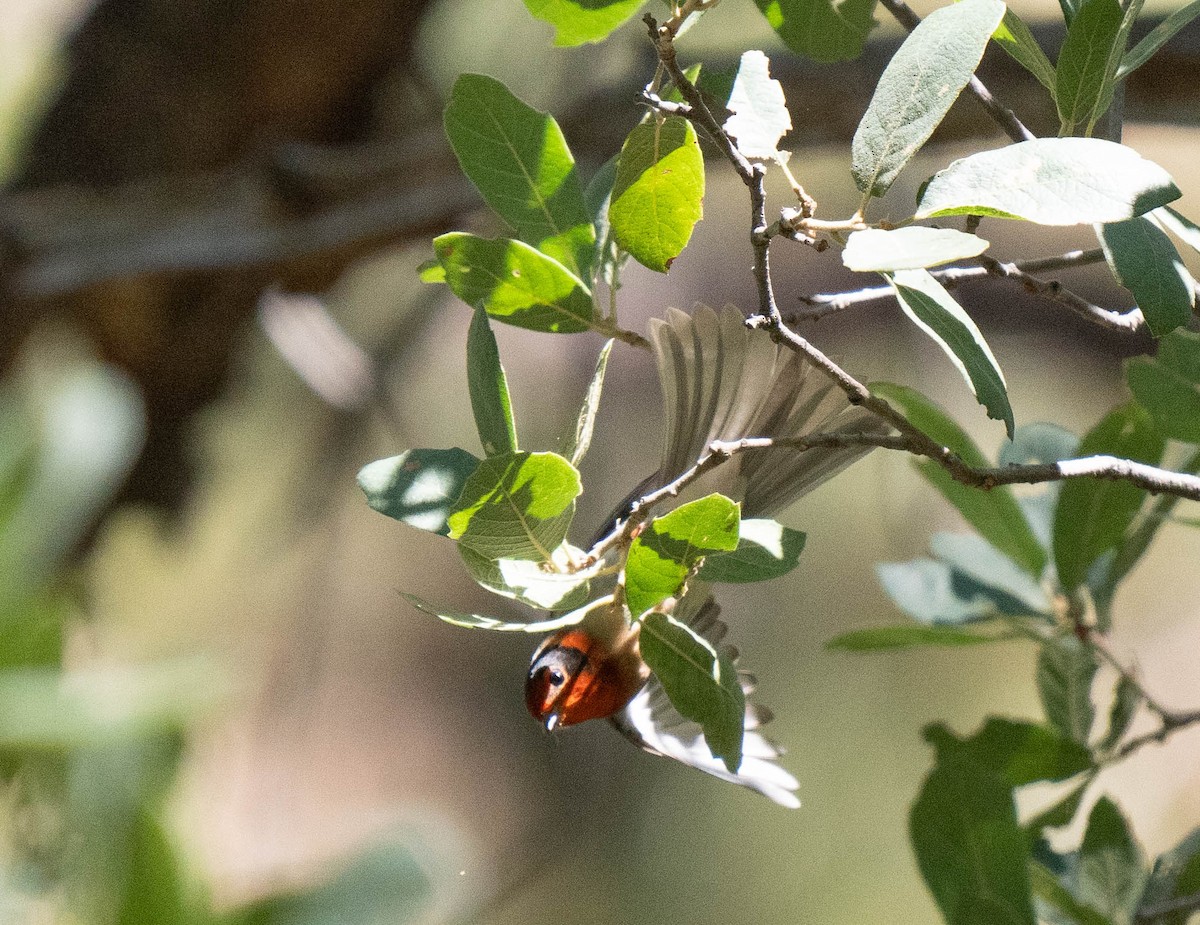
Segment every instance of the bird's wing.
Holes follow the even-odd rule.
[[[663,486],[691,467],[713,441],[757,437],[788,438],[817,433],[888,433],[888,426],[869,412],[851,406],[844,393],[812,367],[801,355],[779,348],[766,332],[747,329],[740,311],[729,305],[720,312],[702,305],[691,315],[671,308],[664,319],[651,320],[650,332],[660,376],[666,420],[662,461],[652,481]],[[718,491],[743,502],[744,516],[771,516],[870,451],[869,445],[800,449],[781,447],[742,453],[701,481],[704,492]]]
[[[753,789],[785,807],[796,808],[801,804],[795,794],[799,785],[797,780],[776,762],[783,750],[757,730],[772,717],[766,708],[751,703],[749,699],[755,688],[755,677],[740,670],[738,676],[747,698],[742,762],[737,773],[729,772],[723,761],[713,756],[703,736],[700,725],[683,717],[672,705],[658,680],[653,676],[627,706],[612,717],[612,722],[621,733],[647,752],[676,760],[727,781]],[[719,618],[720,608],[707,592],[696,590],[680,602],[675,615],[736,663],[737,651],[722,642],[728,628]]]

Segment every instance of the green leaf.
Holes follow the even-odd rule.
[[[574,333],[591,329],[595,310],[590,292],[583,282],[560,263],[522,242],[509,239],[485,239],[467,233],[453,232],[434,238],[434,247],[446,274],[446,281],[455,295],[473,307],[482,306],[493,319],[531,330],[554,333]]]
[[[1072,636],[1044,643],[1039,652],[1036,677],[1038,690],[1048,721],[1065,736],[1085,746],[1093,723],[1094,710],[1091,698],[1091,686],[1098,667],[1093,653]]]
[[[520,632],[538,634],[551,632],[581,622],[586,615],[586,607],[552,619],[528,622],[504,622],[497,618],[462,612],[432,604],[417,596],[401,592],[401,596],[416,609],[459,627],[483,629],[501,632]]]
[[[948,448],[971,467],[987,467],[989,462],[980,449],[959,425],[949,417],[943,408],[917,390],[899,384],[884,382],[872,382],[869,386],[872,393],[887,400],[901,411],[909,422],[940,444]]]
[[[419,279],[425,283],[446,283],[446,278],[444,269],[435,257],[421,263],[418,267],[418,271]]]
[[[1079,901],[1047,867],[1036,861],[1030,861],[1031,886],[1036,897],[1053,908],[1062,917],[1056,920],[1064,925],[1112,925],[1111,920]]]
[[[1186,331],[1177,331],[1161,339],[1157,358],[1137,357],[1126,361],[1126,376],[1128,385],[1136,401],[1150,413],[1158,430],[1167,437],[1194,444],[1200,443],[1200,335]]]
[[[921,624],[901,624],[863,629],[844,633],[826,643],[826,649],[856,652],[864,652],[902,649],[922,646],[963,646],[998,641],[1009,637],[988,635],[954,626],[942,624],[927,625]]]
[[[439,899],[429,872],[430,847],[412,838],[404,839],[393,837],[373,845],[361,853],[331,879],[300,892],[271,897],[251,907],[248,925],[386,925],[407,925],[414,922],[428,921]],[[422,850],[420,857],[408,841],[416,842]]]
[[[830,62],[854,59],[860,55],[870,30],[876,25],[873,16],[876,0],[755,0],[756,4],[771,26],[793,51],[819,62]]]
[[[1006,593],[977,582],[943,562],[927,559],[917,559],[902,563],[880,563],[876,565],[877,575],[885,591],[899,608],[914,619],[927,624],[956,624],[993,619],[998,617],[1025,615],[1029,609]]]
[[[1056,87],[1056,78],[1055,69],[1023,20],[1012,9],[1006,9],[1005,15],[992,37],[1014,60],[1028,71],[1053,95]]]
[[[575,510],[574,499],[582,492],[578,471],[565,459],[555,453],[522,453],[496,455],[484,460],[464,485],[461,495],[448,519],[450,537],[487,559],[525,559],[550,562],[553,553],[564,541]]]
[[[1117,280],[1132,293],[1152,333],[1160,337],[1187,323],[1191,316],[1194,297],[1194,282],[1171,241],[1152,221],[1143,216],[1121,222],[1102,225],[1098,230],[1107,262]]]
[[[1110,625],[1112,600],[1116,588],[1149,548],[1158,531],[1164,523],[1173,520],[1172,513],[1181,499],[1177,496],[1162,494],[1146,510],[1140,513],[1132,529],[1128,531],[1114,553],[1101,582],[1097,582],[1092,589],[1093,598],[1096,603],[1099,626],[1103,632]],[[1175,466],[1176,470],[1186,474],[1195,474],[1200,471],[1200,451],[1196,451]]]
[[[609,339],[600,352],[593,377],[590,383],[578,416],[574,434],[569,444],[569,460],[577,468],[589,450],[593,434],[595,419],[598,412],[608,360],[614,343],[614,339]]]
[[[727,104],[731,114],[723,126],[724,131],[735,138],[738,149],[746,158],[768,160],[786,159],[787,155],[779,152],[778,142],[792,127],[782,86],[769,76],[769,60],[762,51],[750,50],[742,54],[739,68]]]
[[[515,229],[516,237],[549,255],[583,279],[588,274],[595,238],[572,155],[554,118],[528,106],[492,77],[465,73],[456,80],[444,116],[446,134],[465,173],[500,217]]]
[[[369,463],[358,472],[357,482],[366,495],[369,506],[378,512],[418,528],[446,536],[450,533],[447,519],[467,480],[479,465],[479,459],[459,447],[444,450],[424,449],[409,450],[396,456]]]
[[[646,0],[524,0],[526,7],[533,16],[550,24],[556,28],[555,46],[574,46],[602,41],[621,25],[632,17]]]
[[[483,587],[496,594],[538,608],[548,610],[568,610],[582,605],[587,599],[591,579],[599,569],[598,565],[588,570],[572,571],[567,567],[583,553],[565,543],[551,554],[552,569],[543,561],[509,558],[493,559],[479,554],[469,547],[460,545],[459,553],[472,578]]]
[[[1065,591],[1072,591],[1085,581],[1088,571],[1099,557],[1119,544],[1145,499],[1145,491],[1127,482],[1076,478],[1065,481],[1060,493],[1053,526],[1053,550],[1060,583]],[[1155,465],[1161,460],[1164,443],[1148,412],[1131,403],[1114,410],[1083,438],[1079,450],[1080,456],[1109,455]]]
[[[1127,675],[1121,677],[1115,687],[1112,705],[1111,705],[1107,732],[1098,745],[1101,750],[1109,750],[1117,745],[1128,730],[1138,709],[1142,702],[1142,694],[1136,682]]]
[[[1030,846],[1017,821],[1011,785],[999,771],[954,750],[938,746],[938,762],[923,785],[910,813],[910,837],[921,872],[948,925],[1035,925],[1027,861]]]
[[[1046,561],[1046,551],[1039,542],[1015,497],[1007,486],[998,486],[986,491],[962,485],[934,461],[928,460],[916,463],[917,468],[986,540],[1037,579],[1041,577]],[[871,391],[897,405],[910,422],[953,451],[967,464],[974,467],[987,467],[989,463],[970,438],[933,402],[914,390],[885,383],[872,383]]]
[[[998,460],[999,466],[1020,465],[1031,463],[1051,463],[1074,457],[1077,453],[1079,438],[1069,431],[1057,425],[1043,422],[1034,422],[1017,428],[1012,440],[1002,444]]]
[[[996,359],[982,334],[971,318],[937,280],[924,269],[896,271],[885,275],[894,288],[898,300],[906,315],[942,349],[966,381],[989,417],[1004,422],[1010,439],[1015,427],[1012,409],[1007,395],[1005,379]]]
[[[1200,828],[1193,831],[1171,850],[1159,856],[1156,860],[1139,904],[1143,908],[1150,908],[1180,898],[1200,894]],[[1154,920],[1155,925],[1185,925],[1191,915],[1191,911],[1181,911],[1173,914],[1161,916]]]
[[[1125,146],[1097,138],[1051,138],[1023,142],[962,158],[933,176],[922,192],[915,218],[922,219],[943,215],[970,214],[1022,219],[1045,225],[1064,225],[1113,222],[1135,217],[1179,198],[1181,194],[1167,172]]]
[[[714,756],[722,759],[731,773],[736,773],[741,763],[745,716],[745,700],[735,667],[729,658],[718,653],[712,645],[681,623],[661,613],[649,613],[641,622],[639,637],[641,655],[662,685],[673,706],[684,717],[701,724],[708,747]]]
[[[63,752],[96,748],[154,736],[175,735],[199,718],[213,713],[225,698],[228,688],[222,673],[204,659],[177,659],[133,666],[107,666],[72,672],[66,684],[58,666],[21,668],[0,672],[0,753]]]
[[[681,506],[661,517],[654,519],[631,543],[625,567],[626,602],[632,615],[636,618],[678,593],[692,570],[702,558],[711,553],[732,551],[738,547],[740,506],[720,494],[713,494]]]
[[[481,443],[486,456],[518,452],[516,428],[506,376],[500,360],[497,344],[489,323],[486,311],[477,306],[469,329],[467,343],[467,368],[468,388],[473,412]]]
[[[852,233],[847,240],[842,256],[843,264],[849,269],[860,272],[875,271],[879,272],[932,267],[958,260],[976,256],[988,248],[990,243],[974,235],[953,230],[911,226],[894,230],[868,229]]]
[[[1200,227],[1189,219],[1170,207],[1162,207],[1147,214],[1162,227],[1181,240],[1196,252],[1200,254]]]
[[[1016,788],[1040,781],[1062,781],[1094,768],[1089,751],[1081,745],[1061,736],[1052,728],[1031,722],[989,717],[978,731],[966,739],[959,738],[941,724],[932,724],[925,729],[925,738],[937,748],[939,762],[950,759],[969,763],[999,776],[1011,787]]]
[[[972,76],[989,41],[1004,15],[1005,5],[999,0],[962,0],[935,10],[909,35],[886,68],[852,142],[852,173],[859,190],[872,196],[883,196],[899,173],[935,130]]]
[[[705,183],[703,159],[694,129],[689,121],[681,117],[668,117],[661,121],[654,119],[636,126],[625,141],[619,159],[609,212],[609,219],[616,242],[640,264],[664,274],[689,241],[695,224],[701,217]]]
[[[1072,134],[1078,124],[1091,127],[1103,112],[1100,106],[1106,90],[1106,80],[1111,79],[1110,61],[1124,16],[1121,6],[1116,0],[1083,0],[1069,27],[1058,56],[1055,93],[1063,134]]]
[[[1092,776],[1088,775],[1064,796],[1030,819],[1024,826],[1027,833],[1034,839],[1040,837],[1045,829],[1063,827],[1069,825],[1077,813],[1086,792],[1092,781]]]
[[[1092,809],[1079,853],[1078,884],[1075,892],[1080,901],[1120,925],[1130,924],[1147,879],[1140,848],[1135,841],[1118,807],[1107,797],[1101,797]]]
[[[198,919],[190,889],[184,875],[180,854],[159,814],[143,805],[134,814],[125,846],[126,877],[123,884],[109,884],[120,898],[114,925],[190,925]]]
[[[1060,7],[1062,11],[1065,23],[1069,27],[1073,20],[1079,8],[1085,0],[1059,0]]]
[[[806,536],[803,532],[786,527],[772,519],[744,519],[740,521],[737,548],[731,552],[712,554],[705,558],[698,572],[699,579],[710,582],[745,583],[768,580],[784,575],[796,567],[805,544]]]
[[[597,244],[593,264],[596,279],[604,281],[609,287],[618,288],[620,272],[628,260],[628,255],[623,252],[614,240],[608,215],[613,187],[615,181],[618,155],[614,155],[600,167],[589,182],[585,191],[585,197],[596,231]]]
[[[1123,79],[1146,62],[1177,33],[1200,14],[1200,0],[1194,0],[1184,6],[1173,11],[1168,15],[1140,41],[1124,55],[1115,75],[1118,80]]]
[[[983,538],[975,534],[937,532],[932,536],[931,549],[938,558],[974,581],[1008,595],[1028,609],[1030,613],[1048,615],[1051,605],[1041,584]]]

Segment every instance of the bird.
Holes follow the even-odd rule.
[[[803,356],[779,347],[766,332],[748,328],[738,308],[698,306],[691,314],[673,308],[650,322],[650,338],[658,369],[666,418],[660,465],[617,510],[600,534],[604,534],[628,514],[629,502],[675,480],[695,463],[713,442],[752,437],[790,438],[818,432],[851,435],[888,433],[888,426],[868,411],[855,406]],[[708,748],[700,725],[681,716],[639,655],[638,626],[619,594],[609,594],[584,606],[536,648],[525,680],[526,709],[549,731],[603,718],[643,751],[668,758],[758,792],[785,807],[799,807],[797,779],[777,763],[783,750],[759,731],[772,714],[748,698],[755,691],[755,677],[739,668],[738,676],[746,701],[742,764],[733,772]],[[770,517],[869,452],[870,445],[851,444],[798,449],[784,446],[737,454],[692,485],[687,494],[695,497],[717,491],[742,504],[742,517]],[[723,641],[728,631],[708,582],[691,579],[672,614],[737,665],[738,652]]]

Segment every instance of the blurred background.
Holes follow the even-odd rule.
[[[0,920],[13,922],[496,923],[935,922],[907,843],[907,809],[930,763],[919,729],[938,719],[965,733],[990,713],[1036,716],[1031,653],[1022,645],[855,656],[823,650],[828,638],[856,627],[902,619],[879,588],[873,565],[925,555],[933,530],[966,528],[900,457],[874,453],[783,517],[810,536],[800,569],[780,582],[724,595],[725,615],[801,787],[798,812],[634,749],[603,723],[548,737],[525,713],[520,694],[533,640],[459,631],[408,608],[400,589],[464,610],[516,613],[469,582],[450,541],[408,529],[369,510],[353,480],[361,464],[414,447],[477,446],[465,387],[466,307],[416,278],[433,234],[456,227],[495,232],[442,140],[439,111],[458,72],[488,72],[560,120],[587,178],[642,115],[635,96],[654,70],[651,51],[636,20],[602,46],[563,50],[516,0],[21,0],[0,6],[0,705]],[[766,49],[790,99],[792,168],[831,218],[857,205],[845,147],[900,32],[886,21],[862,61],[817,67],[786,53],[751,3],[729,0],[681,42],[684,57],[719,73],[749,47]],[[1045,419],[1082,433],[1122,396],[1121,359],[1152,347],[1100,332],[1006,284],[988,282],[961,290],[1006,371],[1019,424]],[[1117,604],[1116,646],[1169,706],[1200,707],[1200,532],[1170,525]],[[639,330],[669,305],[751,303],[744,188],[714,159],[703,221],[668,277],[630,267],[620,298],[623,325]],[[883,301],[800,328],[864,378],[901,381],[939,398],[989,452],[1002,441],[943,356]],[[584,538],[657,462],[659,393],[650,357],[617,345],[577,521]],[[1188,28],[1130,83],[1126,140],[1191,191],[1198,187],[1200,29]],[[601,343],[599,336],[554,337],[498,328],[524,446],[553,450],[566,440]],[[1191,730],[1105,773],[1102,786],[1121,800],[1148,851],[1165,850],[1200,821],[1200,731]],[[918,182],[984,138],[1004,141],[973,100],[963,100],[877,214],[908,215]],[[837,258],[780,243],[774,263],[781,298],[860,286]],[[980,231],[1005,260],[1091,246],[1085,232],[989,222]],[[1040,134],[1057,128],[1039,87],[989,51],[985,79]],[[1070,271],[1069,285],[1100,304],[1125,305],[1103,266]],[[1017,11],[1050,25],[1059,5],[1030,0]],[[1178,208],[1200,218],[1200,197],[1187,193]],[[1038,35],[1051,53],[1059,40],[1051,25]]]

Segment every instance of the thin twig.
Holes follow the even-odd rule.
[[[955,266],[929,272],[949,289],[962,282],[987,276],[1019,282],[1028,292],[1064,305],[1087,320],[1107,329],[1132,334],[1141,333],[1146,325],[1140,309],[1135,308],[1122,312],[1108,310],[1089,302],[1056,280],[1044,280],[1030,274],[1040,271],[1070,268],[1099,262],[1104,259],[1102,249],[1097,248],[1088,250],[1076,250],[1062,255],[1015,262],[1002,262],[985,255],[976,258],[977,266]],[[784,319],[790,323],[806,320],[815,320],[851,307],[894,297],[894,290],[889,286],[876,286],[843,293],[826,293],[797,297],[811,310],[788,312]]]
[[[1185,913],[1200,910],[1200,891],[1187,895],[1140,907],[1135,912],[1133,918],[1134,925],[1151,925],[1155,922]]]
[[[1117,672],[1120,679],[1133,686],[1137,693],[1148,709],[1156,715],[1164,724],[1168,718],[1175,715],[1174,712],[1163,706],[1144,686],[1134,670],[1121,662],[1110,649],[1106,637],[1101,633],[1088,631],[1086,640],[1088,645],[1099,655],[1101,659]]]
[[[1064,287],[1056,280],[1045,280],[1031,275],[1012,263],[1004,263],[982,254],[978,259],[982,267],[991,275],[1018,281],[1027,291],[1060,303],[1087,320],[1107,329],[1130,334],[1141,333],[1146,327],[1145,318],[1138,307],[1123,312],[1114,312],[1093,304],[1074,292]]]
[[[989,89],[976,77],[972,75],[967,88],[983,105],[989,114],[1013,141],[1018,142],[1033,140],[1037,137],[1023,124],[1013,111],[999,103]],[[880,0],[881,5],[909,32],[915,30],[922,20],[903,0]]]
[[[689,119],[703,130],[730,162],[750,191],[751,203],[751,222],[750,237],[753,254],[753,273],[758,289],[760,314],[783,322],[772,288],[769,264],[769,249],[771,237],[766,216],[766,169],[762,164],[753,163],[738,150],[733,140],[719,124],[696,87],[683,72],[678,63],[673,42],[675,33],[669,22],[660,28],[650,13],[643,18],[662,65],[691,109]]]

